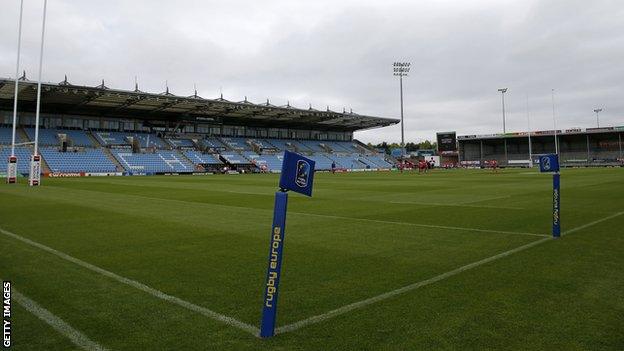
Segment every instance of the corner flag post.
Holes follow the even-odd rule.
[[[277,314],[277,308],[280,278],[281,278],[282,261],[285,233],[288,193],[289,190],[309,196],[312,194],[312,190],[315,162],[307,158],[292,152],[285,151],[279,185],[280,189],[275,195],[275,204],[268,259],[268,265],[264,289],[264,295],[261,322],[260,337],[267,338],[274,336]]]
[[[282,257],[285,234],[285,225],[287,206],[288,194],[285,189],[281,189],[275,193],[275,200],[272,230],[269,251],[269,260],[265,285],[264,299],[264,303],[262,311],[261,330],[260,336],[264,338],[270,337],[274,335],[276,320],[278,296],[279,282],[281,275]]]
[[[18,24],[17,58],[16,63],[16,70],[14,88],[14,98],[12,131],[11,154],[8,159],[7,172],[7,183],[11,184],[17,182],[17,158],[15,154],[16,133],[17,123],[18,88],[20,63],[21,41],[22,28],[23,8],[23,0],[21,0]]]
[[[40,185],[41,169],[41,157],[39,154],[38,145],[39,131],[40,115],[41,93],[42,70],[44,47],[45,29],[47,5],[47,0],[44,0],[42,27],[40,51],[39,64],[36,107],[35,126],[35,130],[34,151],[31,160],[29,179],[29,186],[36,186]]]
[[[552,201],[553,205],[552,224],[552,232],[553,238],[559,238],[561,234],[560,211],[560,200],[561,196],[560,191],[560,167],[558,154],[551,154],[547,155],[540,156],[540,172],[553,172],[553,190]]]
[[[561,234],[560,211],[560,174],[557,170],[553,175],[553,215],[552,234],[554,238],[559,238]]]

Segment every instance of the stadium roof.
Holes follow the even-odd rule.
[[[178,96],[166,91],[160,94],[143,92],[137,88],[133,91],[108,88],[103,82],[96,87],[74,85],[65,80],[60,83],[42,83],[41,113],[79,115],[112,118],[126,118],[147,120],[180,122],[184,121],[215,124],[336,131],[353,131],[388,126],[400,122],[396,119],[367,116],[345,111],[339,112],[329,110],[301,109],[290,106],[276,106],[269,103],[256,104],[246,100],[238,102],[228,101],[222,97],[215,99],[206,99],[195,94],[191,96]],[[21,77],[19,83],[19,111],[35,111],[37,83]],[[0,109],[13,110],[14,79],[0,78]]]

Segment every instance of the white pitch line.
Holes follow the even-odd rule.
[[[462,207],[475,208],[498,209],[505,209],[520,210],[524,210],[524,208],[507,206],[482,205],[474,205],[467,203],[450,204],[440,203],[421,202],[403,201],[392,201],[389,203],[398,204],[409,204],[422,205],[426,206],[428,205],[432,206],[445,207],[445,206],[452,207]]]
[[[121,276],[66,254],[62,252],[21,236],[0,228],[0,233],[18,240],[52,254],[63,259],[127,285],[147,293],[153,296],[180,306],[203,315],[207,317],[250,333],[256,337],[259,333],[259,328],[245,323],[236,319],[197,305],[174,296],[165,293],[134,280]]]
[[[543,234],[523,232],[517,232],[493,230],[475,228],[471,228],[447,226],[423,224],[404,222],[380,220],[353,217],[308,213],[291,211],[288,213],[298,215],[325,218],[329,218],[377,223],[413,226],[427,228],[432,228],[452,230],[468,231],[499,234],[520,235],[543,237],[549,237],[549,235]],[[203,205],[209,207],[216,207],[242,209],[252,211],[256,211],[273,212],[270,210],[244,206],[228,205],[213,203],[197,202],[174,199],[169,199],[139,195],[127,195],[125,196],[160,201],[182,203],[188,205]],[[90,192],[110,194],[112,193],[90,190],[79,190],[82,192]],[[55,187],[47,185],[47,188]]]
[[[611,219],[615,218],[624,214],[624,211],[622,211],[612,215],[593,221],[567,231],[563,231],[562,235],[568,235],[573,233],[587,228]]]
[[[106,348],[88,338],[85,334],[77,330],[57,316],[52,313],[34,301],[14,289],[12,291],[12,296],[17,303],[61,334],[70,339],[72,343],[84,350],[91,351],[106,351]]]
[[[480,199],[463,202],[461,203],[464,204],[472,204],[480,202],[496,200],[503,199],[511,198],[513,196],[509,195],[505,195],[505,196],[492,197],[486,198],[482,198]]]
[[[546,237],[550,237],[549,235],[543,234],[523,232],[502,231],[496,230],[474,228],[470,228],[449,226],[404,222],[381,220],[361,218],[342,216],[319,214],[296,212],[289,212],[292,214],[328,218],[347,220],[362,221],[375,223],[388,224],[412,226],[427,228],[431,228],[451,230],[468,231],[488,233],[529,236]]]
[[[458,268],[454,270],[441,274],[432,278],[408,285],[395,290],[391,291],[363,300],[346,305],[322,314],[318,315],[287,325],[277,328],[276,332],[280,334],[293,331],[309,325],[318,323],[346,313],[372,304],[434,283],[468,270],[517,252],[522,251],[546,241],[551,240],[551,238],[546,237],[519,247],[487,258]]]
[[[266,193],[258,192],[250,192],[240,191],[228,190],[224,190],[212,189],[211,191],[219,192],[223,192],[239,194],[252,195],[256,195],[271,196],[274,194],[271,192]]]
[[[547,237],[498,254],[466,265],[431,278],[415,283],[363,300],[346,305],[322,314],[310,317],[300,321],[277,328],[275,332],[279,334],[294,331],[303,327],[321,322],[346,313],[390,298],[437,282],[482,265],[511,255],[515,253],[523,251],[551,240],[551,238]],[[568,235],[622,215],[624,211],[622,211],[595,221],[587,223],[583,225],[565,232],[561,235]]]

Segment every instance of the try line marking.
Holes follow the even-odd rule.
[[[174,296],[165,293],[134,280],[121,276],[66,254],[62,252],[29,239],[0,228],[0,233],[52,254],[58,257],[105,276],[124,284],[128,285],[163,300],[167,301],[203,315],[207,317],[250,333],[256,337],[259,333],[259,328],[245,323],[236,319],[197,305]]]
[[[463,207],[474,208],[497,209],[505,209],[520,210],[524,210],[524,208],[518,207],[505,206],[485,205],[476,205],[468,203],[449,204],[441,203],[420,202],[408,201],[390,201],[390,203],[395,204],[410,204],[427,206],[428,205],[438,207]]]
[[[511,255],[528,249],[554,239],[546,237],[527,244],[463,266],[458,268],[425,280],[418,282],[366,299],[346,305],[322,314],[310,317],[300,321],[277,328],[275,333],[279,334],[294,331],[309,325],[319,323],[346,313],[393,297],[437,282],[456,275],[463,272],[490,262],[492,262]],[[562,235],[568,235],[622,215],[624,211],[617,213],[580,226],[564,232]]]
[[[57,316],[52,313],[34,301],[24,295],[13,289],[12,296],[18,304],[56,330],[57,332],[71,340],[72,343],[83,350],[92,351],[106,351],[107,349],[90,339],[84,334],[77,330]]]
[[[290,214],[323,218],[327,218],[385,224],[401,225],[418,227],[475,232],[497,234],[534,236],[541,237],[550,237],[550,235],[535,233],[505,231],[475,228],[460,227],[425,224],[384,220],[353,217],[332,215],[324,214],[289,211]],[[244,206],[228,205],[213,203],[188,201],[176,199],[170,199],[130,194],[123,194],[127,197],[154,200],[168,202],[182,203],[186,205],[227,208],[243,209],[249,211],[259,211],[272,213],[272,210]],[[85,190],[81,189],[80,192],[85,192],[111,194],[107,192],[92,190]],[[48,185],[46,188],[62,188]],[[483,201],[491,200],[491,198]]]
[[[505,231],[485,229],[460,227],[437,225],[406,222],[392,221],[372,219],[351,217],[343,216],[320,214],[297,212],[292,212],[291,210],[290,214],[294,214],[308,216],[349,220],[370,222],[374,223],[389,224],[411,226],[419,227],[451,230],[468,231],[486,233],[517,235],[544,237],[550,238],[550,235],[534,233]]]

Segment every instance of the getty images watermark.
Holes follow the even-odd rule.
[[[11,281],[3,281],[3,292],[2,296],[3,306],[2,310],[3,322],[3,348],[11,348]]]

